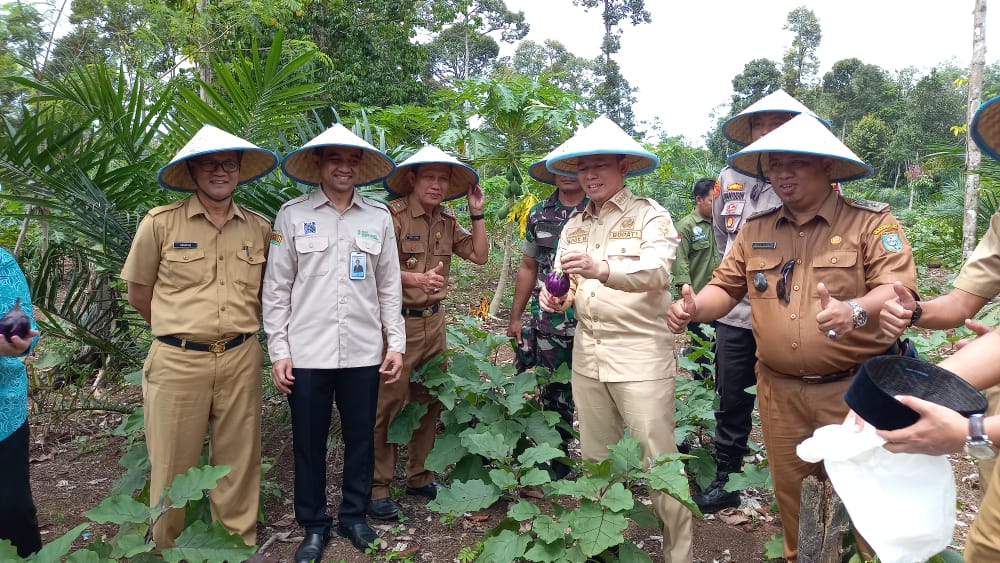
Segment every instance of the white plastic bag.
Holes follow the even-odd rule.
[[[853,419],[841,425],[830,425],[817,429],[812,437],[797,446],[797,456],[808,462],[823,462],[834,488],[844,503],[855,527],[875,551],[881,563],[921,563],[945,549],[952,539],[956,516],[956,493],[953,473],[947,457],[918,454],[892,453],[881,447],[884,441],[869,424],[860,432],[855,431]]]

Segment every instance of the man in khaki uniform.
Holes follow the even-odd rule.
[[[644,459],[675,451],[674,418],[675,366],[673,336],[663,329],[670,304],[670,270],[677,246],[677,233],[668,212],[654,200],[635,196],[625,185],[625,178],[654,171],[660,159],[645,149],[608,118],[601,116],[562,145],[563,151],[547,160],[547,167],[558,173],[575,173],[590,201],[582,212],[573,212],[563,229],[557,251],[563,271],[570,276],[571,288],[565,297],[552,297],[544,287],[539,295],[540,306],[547,311],[563,311],[573,305],[578,323],[574,341],[571,385],[579,422],[583,460],[596,463],[608,457],[608,447],[620,441],[626,428],[639,441]],[[680,563],[692,560],[692,514],[672,496],[653,491],[653,508],[663,522],[663,554],[666,562]]]
[[[151,326],[154,339],[143,368],[145,429],[151,466],[150,503],[155,506],[173,478],[198,464],[207,430],[212,429],[209,464],[231,466],[231,472],[220,480],[210,496],[212,515],[230,531],[241,535],[248,545],[255,545],[259,493],[262,348],[256,337],[260,321],[259,295],[270,231],[270,220],[235,203],[231,196],[236,187],[271,172],[277,161],[273,153],[207,124],[159,173],[160,184],[174,190],[194,192],[194,196],[150,210],[138,228],[120,277],[127,282],[128,300]],[[161,518],[152,532],[158,549],[169,548],[184,526],[184,510],[173,509]]]
[[[439,149],[427,145],[400,165],[385,182],[387,191],[402,196],[389,203],[398,249],[403,291],[402,313],[406,328],[406,353],[400,379],[393,383],[383,382],[380,389],[375,431],[375,470],[369,514],[378,519],[396,519],[400,506],[389,495],[389,486],[393,478],[397,459],[397,446],[387,442],[389,425],[408,403],[416,401],[426,405],[427,411],[409,441],[406,471],[406,493],[434,499],[441,485],[434,480],[434,473],[423,468],[426,458],[433,446],[441,405],[420,382],[410,382],[411,371],[444,349],[446,342],[443,301],[447,294],[449,271],[453,254],[480,265],[486,263],[489,250],[483,215],[484,196],[475,171]],[[467,194],[472,229],[471,234],[459,224],[452,210],[440,204]]]
[[[830,183],[866,177],[872,170],[812,116],[801,114],[728,159],[730,166],[749,173],[760,166],[784,204],[779,208],[756,215],[746,223],[708,285],[695,296],[689,285],[682,288],[682,299],[672,305],[669,314],[670,329],[680,334],[689,322],[706,322],[723,316],[748,294],[757,349],[757,388],[761,422],[782,525],[785,558],[793,563],[797,557],[799,507],[802,481],[808,475],[824,476],[821,464],[807,463],[796,456],[796,446],[823,425],[842,423],[849,410],[842,397],[860,363],[874,355],[896,352],[896,340],[882,332],[876,323],[867,321],[893,294],[892,283],[898,279],[911,293],[916,291],[916,274],[910,247],[886,204],[846,199],[830,188]]]
[[[344,444],[344,459],[337,532],[362,551],[379,538],[364,518],[370,495],[374,462],[374,428],[380,373],[391,383],[399,377],[405,345],[399,266],[391,217],[385,205],[360,195],[355,186],[379,182],[395,168],[391,159],[338,123],[284,158],[282,169],[294,180],[320,188],[286,202],[277,214],[262,298],[264,326],[267,334],[275,388],[287,395],[292,417],[295,482],[294,506],[296,518],[307,534],[294,554],[296,563],[320,560],[333,523],[326,509],[327,442],[334,399],[337,405]]]

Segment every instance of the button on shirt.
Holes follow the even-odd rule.
[[[709,284],[720,286],[734,299],[749,296],[758,360],[774,371],[788,375],[824,375],[854,367],[869,357],[886,351],[893,340],[881,331],[877,319],[834,340],[818,330],[816,316],[821,310],[816,284],[823,282],[833,298],[843,301],[862,297],[875,287],[900,281],[913,292],[916,287],[916,274],[911,248],[900,229],[898,220],[888,211],[858,208],[832,190],[815,217],[799,226],[784,207],[746,222]],[[778,298],[777,289],[783,267],[790,259],[796,262],[786,285],[791,302]],[[758,272],[763,274],[767,285],[759,283]]]
[[[291,357],[294,368],[339,369],[381,364],[383,357],[383,328],[390,351],[405,352],[404,324],[401,315],[401,282],[390,215],[384,206],[355,192],[351,203],[341,214],[320,188],[310,193],[286,202],[277,214],[262,297],[264,326],[268,336],[268,349],[272,361]],[[351,279],[357,253],[363,253],[365,279]]]
[[[233,203],[221,230],[211,221],[196,195],[187,199],[151,210],[139,225],[120,277],[126,281],[153,287],[151,306],[151,329],[154,336],[172,335],[197,342],[206,342],[258,332],[260,324],[260,304],[259,295],[271,226],[268,220]]]
[[[578,323],[574,343],[573,373],[607,382],[643,381],[674,377],[674,335],[667,330],[667,314],[670,304],[670,268],[677,248],[677,234],[668,211],[653,200],[634,196],[627,187],[603,204],[599,215],[595,214],[593,203],[570,217],[565,226],[559,244],[559,252],[585,252],[596,260],[607,260],[610,270],[607,282],[572,275],[569,299],[574,308]]]
[[[443,301],[447,295],[451,260],[453,254],[468,260],[473,251],[473,241],[471,233],[459,224],[451,209],[437,205],[430,215],[425,212],[415,194],[409,194],[406,207],[392,216],[395,234],[398,239],[398,261],[403,271],[421,273],[434,269],[439,262],[444,264],[443,272],[444,284],[439,293],[427,295],[420,287],[403,288],[403,307],[417,309],[425,309]],[[409,268],[407,264],[411,257],[415,260],[410,262],[415,267]]]

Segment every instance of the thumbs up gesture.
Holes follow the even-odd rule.
[[[694,296],[694,292],[689,284],[684,284],[681,289],[681,299],[672,303],[668,313],[668,326],[672,333],[679,334],[683,334],[688,324],[697,312],[697,305]]]
[[[909,324],[916,307],[915,299],[908,289],[904,287],[902,283],[897,281],[893,285],[894,297],[884,302],[879,317],[880,327],[883,332],[894,338],[898,338],[902,334]]]
[[[820,312],[816,315],[817,329],[833,339],[842,336],[854,328],[853,315],[853,309],[849,304],[832,297],[824,283],[820,282],[817,286],[817,292],[820,302]]]
[[[444,266],[443,262],[439,262],[433,269],[427,271],[424,275],[422,287],[425,293],[430,294],[435,294],[439,292],[443,289],[445,284],[444,273]]]

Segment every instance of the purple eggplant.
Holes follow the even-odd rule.
[[[29,317],[21,308],[21,299],[18,297],[12,309],[0,319],[0,332],[5,338],[7,342],[11,342],[11,337],[15,335],[23,339],[27,338],[31,329],[31,321]]]
[[[565,273],[560,270],[555,270],[546,275],[545,284],[548,293],[554,297],[562,297],[568,293],[570,286],[570,279]]]

